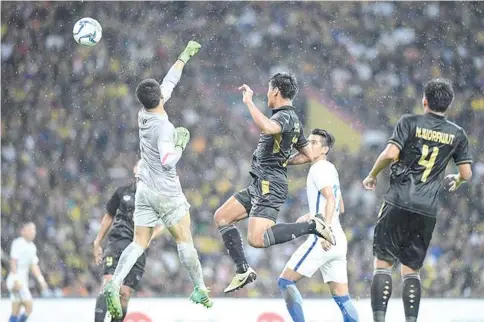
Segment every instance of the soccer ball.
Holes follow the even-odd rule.
[[[101,39],[102,35],[102,28],[98,21],[91,18],[87,17],[81,19],[75,23],[73,30],[73,37],[77,43],[84,47],[92,47],[96,45]]]

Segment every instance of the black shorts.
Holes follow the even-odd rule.
[[[433,231],[437,220],[434,218],[415,213],[384,202],[381,207],[377,224],[374,231],[373,248],[373,255],[379,259],[388,261],[393,263],[397,260],[404,265],[416,270],[422,267],[432,236]]]
[[[250,217],[258,217],[270,219],[276,222],[277,216],[281,207],[286,202],[288,191],[287,183],[282,183],[270,182],[257,177],[253,177],[251,184],[246,188],[235,194],[234,197],[237,200],[243,205]]]
[[[105,251],[103,259],[103,267],[104,275],[113,275],[117,265],[120,257],[125,248],[132,242],[128,240],[120,240],[115,242],[108,245]],[[146,259],[146,255],[144,253],[137,261],[125,279],[123,285],[127,286],[135,290],[138,290],[140,285],[141,280],[144,273]]]

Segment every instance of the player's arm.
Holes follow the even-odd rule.
[[[104,239],[112,224],[113,220],[121,201],[119,197],[118,188],[111,197],[106,206],[106,212],[102,219],[100,229],[93,243],[93,251],[94,259],[95,263],[99,265],[102,261],[103,251],[101,245]]]
[[[400,152],[400,148],[392,143],[389,143],[387,146],[379,156],[369,174],[369,176],[376,178],[380,172],[386,168],[389,165],[398,157]]]
[[[171,169],[175,167],[188,143],[190,139],[190,134],[187,129],[182,127],[177,127],[174,134],[167,131],[161,134],[158,143],[158,148],[160,155],[161,163],[163,167],[167,169]]]
[[[341,196],[339,204],[340,212],[340,214],[342,214],[346,211],[345,210],[343,199],[342,196]]]
[[[14,286],[15,288],[19,288],[20,286],[17,281],[18,281],[17,270],[18,259],[20,256],[22,251],[21,251],[19,243],[18,243],[16,239],[12,244],[10,254],[10,271],[11,277],[14,281]]]
[[[306,137],[305,137],[303,129],[301,129],[298,140],[295,146],[295,148],[298,152],[292,156],[288,159],[288,165],[299,165],[309,163],[313,161],[314,161],[315,157],[313,153],[312,149]]]
[[[263,133],[271,135],[281,133],[282,131],[282,126],[277,122],[269,118],[262,113],[257,107],[252,100],[253,96],[253,92],[248,85],[245,84],[238,88],[243,91],[243,100],[244,104],[248,107],[250,113],[253,120],[256,125]]]
[[[468,137],[463,129],[459,134],[460,140],[458,144],[457,148],[453,156],[454,161],[458,168],[458,174],[451,174],[445,178],[450,179],[449,188],[450,191],[454,191],[458,189],[461,184],[464,183],[472,178],[472,167],[471,169],[472,159],[469,148]]]
[[[183,69],[188,60],[196,54],[199,50],[201,46],[200,44],[194,41],[190,41],[184,51],[180,55],[177,60],[172,66],[164,78],[160,87],[162,93],[163,99],[163,103],[166,103],[170,98],[173,90],[180,80]]]
[[[363,182],[364,187],[369,190],[374,190],[376,187],[377,179],[376,179],[379,173],[388,166],[396,159],[398,158],[400,152],[403,148],[410,134],[410,125],[408,121],[408,116],[404,114],[400,119],[396,125],[393,132],[392,137],[390,138],[386,147],[382,153],[379,156],[370,172]]]
[[[325,222],[327,225],[331,226],[333,215],[335,211],[336,205],[336,199],[333,190],[331,186],[325,186],[324,188],[320,190],[320,192],[325,199],[326,201],[324,216]]]
[[[31,270],[33,274],[40,286],[42,290],[42,291],[46,291],[48,289],[48,285],[42,273],[38,264],[38,259],[37,257],[37,262],[31,265]]]

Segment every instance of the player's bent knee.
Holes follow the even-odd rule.
[[[348,295],[349,291],[348,290],[348,286],[346,283],[342,283],[330,282],[329,284],[331,292],[333,296],[344,296]]]
[[[215,211],[214,216],[214,220],[218,227],[225,226],[232,224],[227,215],[228,215],[223,206],[222,206]]]
[[[248,236],[248,241],[249,245],[255,248],[265,248],[263,237],[263,234],[254,234],[249,233]]]

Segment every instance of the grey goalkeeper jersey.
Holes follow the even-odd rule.
[[[141,156],[141,160],[138,166],[138,172],[136,176],[150,188],[165,196],[177,196],[183,193],[176,171],[176,165],[181,155],[181,147],[175,147],[176,133],[175,135],[175,128],[168,118],[167,113],[161,114],[153,113],[143,108],[138,112],[138,121]],[[181,72],[172,68],[165,77],[162,83],[161,88],[164,104],[168,101],[174,88],[180,79]]]

